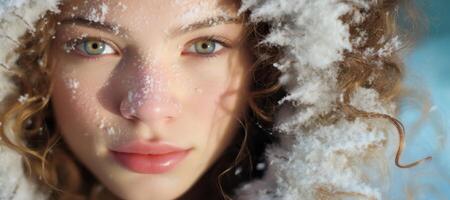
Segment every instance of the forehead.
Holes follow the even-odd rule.
[[[237,16],[238,3],[234,0],[88,0],[69,0],[64,2],[61,9],[63,18],[76,17],[82,17],[91,21],[100,22],[107,21],[125,24],[128,26],[139,26],[147,24],[174,25],[181,25],[195,22],[208,17],[223,16]]]

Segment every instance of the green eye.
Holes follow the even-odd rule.
[[[205,40],[200,40],[196,42],[193,43],[187,50],[187,52],[195,54],[206,55],[213,54],[220,50],[224,47],[220,42],[212,39],[203,39]]]
[[[90,55],[98,55],[103,53],[105,49],[105,43],[100,41],[96,41],[94,40],[92,41],[86,41],[82,43],[84,43],[83,47],[85,52]]]
[[[85,39],[76,45],[75,48],[77,50],[81,53],[87,56],[96,56],[101,55],[116,54],[116,52],[111,45],[110,45],[103,41],[96,39]]]
[[[214,52],[216,48],[216,42],[208,40],[203,41],[197,42],[193,45],[195,45],[195,49],[196,53],[203,54],[209,54]]]

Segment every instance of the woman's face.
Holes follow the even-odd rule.
[[[250,63],[248,53],[240,42],[244,33],[243,24],[237,21],[237,6],[230,1],[208,0],[104,0],[93,1],[73,0],[64,2],[50,53],[51,61],[54,66],[52,104],[57,122],[65,141],[78,158],[104,185],[121,198],[128,199],[173,199],[185,193],[216,160],[233,139],[238,117],[242,114],[247,88],[247,73]]]

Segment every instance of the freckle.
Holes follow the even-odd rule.
[[[203,93],[203,90],[199,88],[195,88],[195,92],[200,94]]]

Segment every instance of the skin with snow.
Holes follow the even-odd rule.
[[[189,25],[217,18],[238,18],[236,5],[229,3],[219,5],[218,1],[199,1],[195,0],[179,2],[161,0],[143,1],[111,1],[71,1],[63,4],[52,48],[50,62],[55,65],[52,99],[53,106],[58,125],[66,143],[85,166],[111,191],[123,199],[171,199],[179,197],[188,190],[215,161],[229,144],[233,137],[247,88],[247,70],[250,64],[246,49],[239,43],[244,29],[242,23],[209,23],[202,27],[189,27]],[[110,150],[133,141],[144,141],[163,142],[189,150],[188,156],[168,172],[160,174],[136,173],[120,165],[113,157]],[[198,45],[215,45],[207,54],[198,53]],[[93,55],[86,46],[102,48],[99,54]],[[212,41],[210,37],[217,38],[220,42]]]

